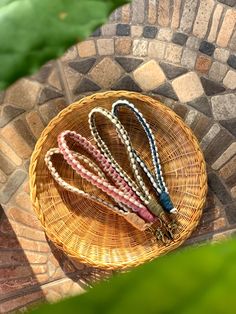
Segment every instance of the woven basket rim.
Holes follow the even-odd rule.
[[[202,214],[202,209],[206,199],[207,189],[207,182],[206,165],[201,148],[196,137],[191,130],[175,112],[166,106],[160,101],[150,96],[141,93],[125,91],[124,89],[119,91],[113,91],[99,92],[85,97],[71,104],[58,113],[49,123],[43,131],[36,144],[30,159],[29,174],[30,195],[33,209],[38,217],[45,232],[49,239],[53,241],[56,246],[63,250],[69,257],[74,258],[79,262],[84,263],[89,266],[112,270],[117,269],[121,270],[136,266],[153,259],[158,256],[154,256],[148,259],[144,257],[139,260],[125,262],[117,264],[105,263],[101,262],[100,264],[87,256],[79,256],[70,248],[66,248],[62,241],[58,238],[56,234],[51,234],[45,226],[45,221],[43,213],[37,194],[36,175],[37,177],[36,171],[38,160],[40,154],[44,143],[53,128],[69,113],[75,108],[82,106],[85,101],[94,101],[97,99],[112,97],[123,98],[127,97],[131,98],[133,97],[138,100],[151,102],[155,106],[163,106],[163,108],[172,118],[176,120],[178,124],[183,130],[187,137],[192,143],[198,156],[198,160],[201,165],[202,173],[202,198],[200,207],[191,225],[192,228],[188,230],[184,238],[174,242],[168,247],[168,251],[164,252],[164,254],[180,246],[191,234],[196,227]]]

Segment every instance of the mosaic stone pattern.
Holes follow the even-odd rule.
[[[0,95],[0,202],[2,206],[0,210],[0,314],[19,309],[23,310],[40,302],[55,301],[65,296],[83,292],[92,280],[111,274],[81,265],[75,265],[47,239],[31,208],[29,196],[28,177],[29,160],[35,144],[43,129],[58,112],[74,101],[97,91],[124,89],[134,91],[143,92],[160,100],[173,109],[192,129],[199,141],[207,163],[209,186],[207,199],[200,224],[186,244],[194,244],[209,240],[217,241],[236,233],[236,95],[236,0],[174,0],[170,1],[146,0],[134,0],[131,5],[126,5],[112,14],[107,24],[96,30],[90,38],[68,50],[61,59],[48,63],[33,77],[21,79]]]

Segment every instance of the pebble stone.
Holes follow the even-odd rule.
[[[182,48],[181,46],[175,44],[169,43],[166,48],[165,55],[165,60],[166,60],[173,63],[180,63],[183,49]]]
[[[158,33],[157,39],[158,38],[160,40],[169,42],[170,41],[171,41],[173,33],[173,31],[171,29],[167,28],[161,28]]]
[[[149,42],[148,51],[148,56],[152,58],[156,58],[163,59],[165,54],[166,47],[166,43],[158,40],[153,41]]]
[[[229,41],[234,29],[236,21],[236,10],[232,9],[228,9],[225,14],[224,19],[222,23],[221,27],[218,34],[217,40],[216,42],[218,46],[223,47],[227,47]]]
[[[185,48],[183,52],[181,60],[181,64],[185,67],[192,69],[194,68],[197,56],[197,52],[194,51],[188,48]]]
[[[215,2],[214,0],[201,0],[200,3],[195,20],[193,28],[193,33],[196,37],[200,38],[204,38],[206,34],[208,27],[208,25]]]
[[[216,81],[222,81],[225,76],[228,69],[228,67],[224,64],[217,61],[215,63],[214,61],[209,72],[209,78],[210,78]]]
[[[134,79],[143,90],[148,91],[153,89],[161,85],[165,80],[166,79],[164,73],[159,65],[156,61],[152,60],[145,63],[138,68],[133,72]]]
[[[229,94],[213,96],[211,100],[212,105],[212,109],[213,115],[215,120],[225,120],[229,119],[236,118],[236,95],[232,93],[233,94]]]
[[[226,75],[223,81],[223,83],[227,88],[232,89],[236,89],[236,72],[231,70],[229,70]]]
[[[210,43],[206,41],[202,41],[199,48],[199,51],[210,56],[212,56],[214,52],[215,48],[214,44]]]
[[[103,88],[108,88],[110,87],[121,77],[122,73],[121,69],[116,62],[114,62],[111,58],[107,57],[106,57],[100,61],[92,70],[90,73],[91,77],[96,84]]]
[[[144,26],[143,31],[143,37],[148,38],[154,39],[156,36],[157,32],[157,28],[153,26]]]
[[[228,65],[235,69],[236,69],[236,55],[230,55],[227,61]]]
[[[133,55],[136,56],[145,56],[147,55],[148,41],[146,40],[135,39],[133,42]]]
[[[106,39],[108,38],[100,38],[102,39],[98,39],[97,42],[98,53],[101,55],[113,55],[114,53],[114,40],[112,38]]]
[[[131,30],[131,28],[129,24],[117,24],[116,31],[116,35],[121,36],[130,36]]]
[[[182,46],[185,45],[186,41],[187,41],[188,37],[186,34],[178,32],[177,32],[173,34],[172,41],[174,43]]]
[[[216,48],[214,54],[214,58],[221,62],[225,63],[226,62],[228,58],[230,53],[228,52],[230,51],[223,48]]]
[[[190,72],[188,73],[183,75],[179,77],[174,79],[172,83],[175,91],[181,102],[188,102],[193,100],[203,95],[204,91],[202,87],[201,82],[199,78],[195,72]]]
[[[218,170],[229,160],[235,155],[236,155],[236,142],[235,142],[231,144],[222,154],[212,165],[212,169],[217,170]]]

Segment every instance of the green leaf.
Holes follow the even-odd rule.
[[[33,74],[39,67],[49,60],[61,56],[65,50],[75,43],[84,39],[90,35],[97,27],[106,22],[108,16],[115,8],[125,3],[129,2],[129,0],[0,0],[0,63],[0,90],[5,88],[16,80],[22,76]]]
[[[235,313],[236,286],[236,243],[235,239],[215,245],[211,244],[196,248],[188,248],[162,257],[155,261],[137,268],[128,273],[118,275],[107,282],[103,282],[85,294],[62,301],[57,304],[45,305],[31,312],[36,314],[63,313],[77,313],[90,314],[94,313],[111,314],[131,313],[146,314],[166,313],[187,314],[211,313],[218,314],[226,314]]]

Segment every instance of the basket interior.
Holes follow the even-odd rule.
[[[123,93],[111,92],[87,97],[81,101],[68,107],[52,121],[43,133],[37,144],[31,163],[31,172],[34,166],[35,179],[31,187],[35,193],[38,203],[33,199],[34,207],[49,237],[68,254],[83,262],[96,266],[106,268],[124,268],[140,264],[172,249],[181,244],[190,234],[197,224],[200,217],[206,191],[205,183],[206,179],[205,164],[202,155],[190,130],[171,110],[152,98],[133,93]],[[141,232],[134,228],[121,217],[94,202],[64,190],[53,180],[44,163],[44,157],[47,150],[52,147],[57,147],[57,135],[64,130],[75,130],[93,142],[88,123],[88,114],[93,107],[100,106],[111,110],[111,104],[119,98],[128,99],[141,111],[151,127],[156,139],[165,179],[173,202],[178,211],[177,218],[179,227],[176,231],[175,240],[167,246],[156,240],[150,232]],[[126,109],[120,109],[119,117],[129,134],[134,147],[152,169],[152,165],[150,151],[147,139],[144,132],[131,112]],[[129,164],[123,145],[118,138],[115,129],[107,119],[98,114],[96,121],[100,133],[109,147],[117,162],[131,175]],[[86,181],[80,178],[66,163],[61,156],[56,156],[53,160],[58,171],[65,180],[83,190],[108,200],[105,195]],[[77,151],[82,152],[75,144],[70,143],[70,147]]]

